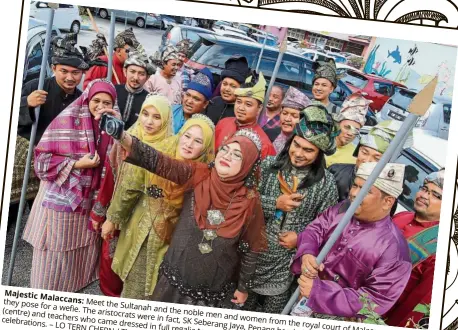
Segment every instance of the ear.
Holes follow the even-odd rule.
[[[207,108],[209,104],[209,100],[205,102],[204,108]]]
[[[396,200],[396,198],[392,196],[386,196],[384,202],[384,207],[386,204],[386,209],[387,211],[391,210],[391,209],[393,206]]]
[[[123,70],[124,76],[127,77],[127,68],[124,67]]]
[[[51,66],[53,73],[55,73],[57,69],[56,65],[52,64]]]

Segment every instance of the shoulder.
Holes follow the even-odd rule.
[[[261,163],[261,167],[264,171],[264,169],[268,169],[275,163],[276,157],[272,156],[267,156],[264,160],[263,159]]]
[[[326,169],[325,169],[323,178],[322,179],[327,186],[334,186],[336,185],[336,181],[333,174],[332,174],[330,170]]]
[[[346,172],[351,173],[354,169],[355,165],[353,164],[333,164],[327,169],[330,173],[334,175],[338,173]]]
[[[116,84],[115,87],[116,91],[119,92],[123,90],[125,90],[125,85],[123,84]]]
[[[385,235],[380,235],[379,238],[383,240],[382,244],[377,244],[381,249],[381,260],[383,261],[392,262],[393,260],[402,261],[406,261],[411,263],[410,252],[407,242],[400,229],[391,221],[387,222],[388,229]]]

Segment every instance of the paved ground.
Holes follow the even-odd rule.
[[[160,30],[156,28],[149,27],[145,29],[146,28],[139,28],[133,25],[127,24],[127,27],[132,27],[135,34],[138,40],[143,46],[147,52],[148,56],[153,55],[157,50],[161,42],[161,40],[164,30]],[[82,46],[89,46],[96,36],[96,32],[94,31],[81,30],[78,36],[78,44]],[[104,34],[108,40],[109,36],[110,20],[95,17],[95,20],[100,32]],[[115,36],[120,32],[125,31],[125,24],[121,22],[116,22],[115,29]]]

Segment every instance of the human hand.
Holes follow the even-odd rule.
[[[115,224],[108,220],[104,222],[104,223],[102,226],[101,233],[102,239],[107,240],[112,238],[115,230]]]
[[[237,289],[234,293],[234,299],[231,300],[231,302],[240,306],[241,307],[243,306],[246,301],[248,297],[248,293],[244,293],[238,290]]]
[[[34,108],[40,105],[43,105],[46,101],[46,97],[47,99],[48,92],[47,92],[43,90],[37,90],[33,92],[27,97],[27,103],[29,107],[33,107]]]
[[[310,294],[313,287],[313,279],[311,279],[304,275],[301,275],[299,279],[298,280],[299,287],[301,296],[308,298],[310,297]]]
[[[314,256],[309,254],[306,254],[302,256],[302,266],[301,264],[302,273],[306,278],[312,279],[316,278],[318,275],[318,271],[323,271],[324,269],[324,264],[321,264],[319,267]]]
[[[100,165],[100,158],[97,152],[95,152],[95,155],[87,154],[81,158],[75,163],[74,168],[79,169],[83,169],[94,168]]]
[[[113,109],[108,108],[104,108],[104,109],[97,110],[97,112],[94,118],[96,121],[100,120],[103,114],[108,114],[120,120],[122,120],[121,114],[115,110]]]
[[[290,232],[281,233],[279,236],[279,244],[283,247],[287,249],[292,249],[296,247],[297,243],[297,234],[294,232],[290,231]]]
[[[285,212],[290,212],[301,205],[301,202],[304,197],[300,194],[296,193],[294,193],[290,195],[284,194],[279,197],[278,198],[276,202],[276,208],[281,210]]]

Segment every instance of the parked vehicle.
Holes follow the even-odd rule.
[[[111,16],[111,12],[114,12],[116,19],[116,21],[120,21],[125,22],[127,19],[127,23],[135,25],[138,27],[143,28],[146,26],[152,26],[160,29],[162,22],[161,15],[151,14],[143,12],[140,12],[121,10],[102,8],[97,8],[97,15],[104,19],[109,19]]]
[[[247,36],[247,34],[245,31],[229,26],[224,25],[220,25],[220,26],[215,27],[214,26],[213,31],[224,31],[233,33],[242,35]]]
[[[425,177],[431,173],[436,172],[445,167],[447,148],[447,141],[434,136],[429,135],[425,131],[418,128],[413,128],[413,145],[409,148],[403,150],[395,162],[406,165],[406,173],[404,177],[404,188],[403,193],[398,199],[398,206],[395,213],[406,211],[414,211],[413,207],[414,205],[415,197],[424,181]],[[361,131],[361,135],[367,134],[370,128],[365,126]],[[353,142],[358,144],[358,141]]]
[[[225,62],[232,56],[245,56],[252,70],[256,67],[262,47],[262,44],[243,41],[224,37],[213,34],[200,34],[200,38],[193,46],[190,52],[190,59],[187,63],[190,67],[199,70],[205,67],[209,68],[214,77],[215,85],[218,85],[220,81],[220,75],[225,66]],[[297,88],[306,94],[308,97],[313,98],[312,91],[312,85],[314,73],[312,67],[314,66],[312,61],[298,54],[287,51],[284,55],[278,73],[275,83],[286,88],[290,86]],[[259,69],[263,74],[268,82],[271,77],[278,57],[279,49],[275,47],[266,46],[264,50]],[[339,80],[338,85],[330,97],[331,102],[340,107],[346,97],[352,93],[349,87]],[[375,125],[376,121],[374,113],[371,110],[366,117],[367,125]]]
[[[55,10],[53,23],[58,29],[72,32],[78,34],[81,28],[82,20],[81,16],[79,15],[79,11],[78,6],[72,5],[62,4],[58,4],[59,8]],[[35,1],[31,2],[30,12],[29,16],[38,20],[47,21],[48,15],[48,9],[49,7],[47,2]]]
[[[26,55],[24,68],[23,81],[24,84],[34,79],[39,78],[42,63],[43,53],[43,49],[45,41],[47,22],[30,18],[27,35]],[[51,68],[51,60],[52,54],[51,49],[49,50],[46,71],[46,77],[49,77],[53,75]],[[57,36],[61,36],[61,33],[57,27],[53,26],[51,37]]]
[[[227,37],[235,39],[243,40],[251,42],[257,42],[256,40],[245,35],[239,34],[240,33],[235,33],[231,31],[221,30],[217,30],[216,29],[215,34],[225,37]]]
[[[179,42],[184,39],[189,39],[193,45],[199,39],[199,34],[201,33],[210,34],[214,34],[214,32],[202,28],[184,25],[180,25],[174,26],[170,25],[162,36],[162,40],[158,50],[160,53],[169,45],[175,45]]]
[[[333,47],[325,45],[324,48],[325,51],[327,52],[340,53],[341,50],[338,48]]]
[[[338,53],[330,52],[328,52],[327,55],[333,58],[334,58],[335,62],[338,63],[346,64],[347,62],[347,58],[344,56]]]
[[[451,99],[444,97],[435,97],[432,104],[429,108],[425,115],[418,119],[416,127],[425,131],[429,134],[444,139],[448,139],[451,111]],[[386,103],[377,115],[377,119],[380,120],[395,119],[403,122],[408,115],[408,108],[417,92],[402,88],[396,88],[395,92]]]
[[[274,36],[272,36],[268,35],[267,38],[266,45],[269,46],[276,47],[278,44],[278,38],[277,38]],[[251,35],[258,43],[263,44],[264,44],[265,35],[263,34],[253,34]]]
[[[345,74],[340,79],[346,83],[353,92],[361,91],[367,99],[374,101],[370,104],[370,108],[374,111],[377,112],[381,110],[383,106],[394,93],[395,87],[402,87],[406,88],[406,86],[396,82],[374,75],[361,73],[355,70],[347,70]]]
[[[338,76],[344,76],[348,70],[351,70],[359,73],[364,74],[363,72],[351,66],[344,64],[340,63],[336,63],[337,73]]]
[[[233,23],[227,21],[217,20],[219,21],[215,21],[212,26],[212,29],[218,28],[222,26],[226,26],[231,27],[233,26]]]
[[[326,61],[332,58],[325,53],[317,50],[309,49],[304,49],[306,50],[302,50],[301,54],[305,57],[313,61]]]

